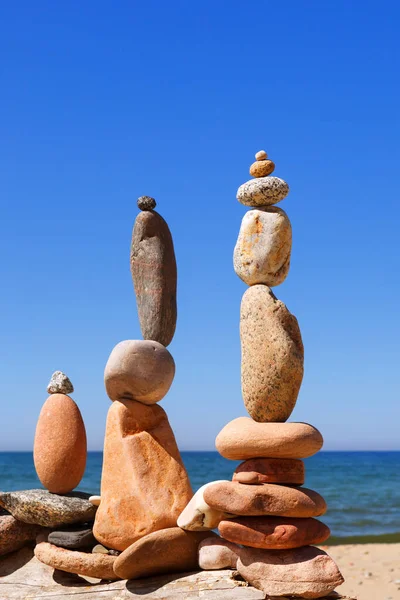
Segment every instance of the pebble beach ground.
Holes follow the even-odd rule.
[[[345,583],[337,588],[337,592],[345,596],[359,600],[400,600],[400,543],[393,544],[355,544],[332,546],[321,546],[325,551],[326,549],[338,565],[345,579]]]

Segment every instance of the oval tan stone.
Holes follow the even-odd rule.
[[[283,179],[273,176],[267,176],[249,180],[240,186],[237,193],[237,200],[244,205],[254,207],[262,207],[275,204],[284,199],[289,194],[289,186]]]
[[[34,461],[36,472],[43,486],[53,493],[58,494],[66,494],[79,485],[85,470],[87,454],[87,444],[85,426],[79,409],[75,402],[69,396],[59,393],[50,395],[42,407],[37,424],[34,443]]]
[[[148,406],[139,402],[126,400],[113,402],[108,412],[105,437],[103,465],[101,484],[101,502],[97,510],[93,532],[97,540],[106,547],[122,551],[139,539],[155,531],[176,526],[177,519],[193,495],[188,476],[180,455],[174,435],[165,412],[159,405]]]
[[[125,340],[115,346],[111,353],[105,368],[104,379],[107,393],[111,400],[135,400],[147,404],[153,404],[159,402],[167,393],[172,383],[175,372],[175,364],[173,358],[167,349],[156,341],[142,340]]]
[[[289,311],[283,302],[279,301],[267,285],[254,285],[244,293],[241,305],[240,326],[241,349],[242,353],[241,370],[242,392],[244,403],[251,417],[257,422],[282,422],[287,420],[294,408],[302,381],[304,368],[304,350],[300,331],[297,320]]]
[[[235,544],[218,537],[208,537],[199,544],[198,553],[198,557],[199,567],[205,570],[209,570],[231,568],[235,570],[240,548]]]
[[[330,534],[329,528],[324,524],[316,519],[308,518],[268,517],[270,516],[258,517],[253,516],[221,521],[218,528],[220,533],[223,538],[231,542],[242,545],[256,548],[273,549],[285,549],[298,548],[307,545],[316,544],[320,544],[327,540]]]
[[[253,484],[276,483],[302,485],[304,482],[305,473],[303,461],[296,459],[281,458],[277,459],[269,458],[255,458],[247,460],[239,465],[234,472],[232,480],[245,484]]]
[[[113,565],[117,557],[108,555],[87,553],[58,547],[47,542],[42,542],[36,545],[34,552],[37,559],[52,568],[89,577],[111,580],[120,579],[114,572]]]
[[[189,532],[176,527],[165,529],[154,532],[142,538],[133,544],[118,556],[114,564],[114,572],[123,579],[136,579],[164,573],[189,571],[197,569],[198,563],[198,545],[204,539],[210,537],[210,532]]]
[[[234,460],[244,460],[259,457],[282,458],[305,458],[311,456],[319,451],[323,444],[323,438],[319,431],[311,425],[304,423],[258,423],[248,417],[239,417],[226,425],[217,436],[215,444],[218,451],[223,457]]]
[[[259,178],[257,177],[262,177],[270,175],[275,169],[275,165],[273,161],[265,159],[261,160],[257,159],[250,167],[250,174],[254,177]]]
[[[266,550],[250,548],[242,548],[237,563],[237,569],[242,577],[252,585],[261,590],[269,597],[282,596],[293,596],[303,598],[321,598],[327,596],[338,586],[342,584],[344,580],[336,564],[324,551],[312,546],[306,546],[298,549],[286,550]]]
[[[280,516],[304,518],[322,516],[327,510],[325,501],[317,492],[308,489],[271,484],[265,484],[257,486],[245,485],[235,482],[221,482],[208,486],[204,493],[204,498],[208,505],[215,509],[243,516]]]
[[[237,242],[235,247],[233,260],[235,273],[248,285],[263,284],[270,286],[277,286],[285,280],[289,270],[292,242],[292,230],[290,222],[285,212],[277,207],[271,207],[262,210],[256,209],[248,211],[243,217]]]

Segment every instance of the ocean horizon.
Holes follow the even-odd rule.
[[[318,492],[324,497],[328,505],[328,512],[320,518],[331,528],[332,535],[328,543],[400,542],[400,451],[322,451],[305,460],[306,474],[305,486]],[[219,479],[231,479],[233,471],[241,461],[233,461],[222,458],[216,451],[192,451],[181,451],[183,460],[188,472],[194,491],[207,482]],[[20,451],[7,452],[3,450],[0,454],[0,489],[4,491],[12,491],[42,487],[35,471],[32,452]],[[83,479],[77,489],[94,494],[99,494],[103,451],[89,451],[86,469]]]

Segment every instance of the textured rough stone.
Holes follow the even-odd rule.
[[[208,506],[204,499],[204,490],[210,485],[217,482],[209,482],[201,487],[195,494],[179,516],[177,522],[178,527],[191,531],[202,531],[211,530],[217,527],[220,521],[223,519],[229,518],[230,514],[214,510]]]
[[[37,424],[34,443],[34,463],[37,474],[42,484],[52,493],[63,494],[70,492],[79,485],[85,471],[87,454],[87,443],[85,427],[79,408],[69,396],[62,394],[56,393],[49,396],[42,407]]]
[[[304,464],[301,460],[293,459],[254,458],[247,460],[239,465],[234,472],[232,480],[245,484],[252,484],[275,483],[303,485],[305,473]]]
[[[67,395],[74,392],[74,388],[69,378],[63,372],[59,371],[55,371],[52,376],[48,385],[47,390],[48,394],[65,394]]]
[[[0,518],[0,556],[4,555],[19,549],[29,542],[34,541],[41,528],[35,525],[27,524],[17,520],[11,515],[2,515]]]
[[[142,196],[138,198],[137,203],[138,208],[143,211],[147,211],[152,210],[156,207],[156,203],[155,199],[149,196]]]
[[[11,492],[0,492],[0,505],[7,510],[17,519],[26,523],[34,524],[52,528],[77,523],[87,522],[93,520],[97,509],[88,501],[89,495],[81,492],[75,492],[62,496],[50,493],[48,491],[39,489]]]
[[[276,206],[260,210],[256,209],[248,211],[243,218],[237,242],[234,251],[233,259],[235,272],[247,285],[264,284],[270,286],[280,285],[285,279],[289,271],[292,242],[292,231],[290,222],[285,212]]]
[[[177,268],[172,237],[168,225],[158,213],[151,211],[140,212],[137,217],[133,229],[130,260],[132,277],[136,296],[140,325],[144,339],[155,340],[167,347],[171,341],[175,331],[177,315],[176,295],[177,277]]]
[[[252,179],[240,186],[237,193],[237,198],[240,203],[247,206],[256,207],[272,205],[284,199],[289,194],[289,186],[284,180],[274,176],[268,176],[264,177],[260,177],[256,179]]]
[[[165,411],[158,405],[147,406],[130,400],[112,403],[107,417],[101,486],[101,502],[96,515],[94,534],[98,541],[109,548],[124,550],[138,539],[154,531],[176,526],[178,517],[193,495],[187,474],[182,462],[176,442]]]
[[[53,531],[49,533],[47,541],[56,546],[71,549],[87,548],[96,544],[96,540],[93,535],[92,528],[84,527],[71,527],[61,530]]]
[[[250,174],[254,177],[258,178],[267,176],[271,174],[275,169],[275,165],[273,161],[267,159],[263,160],[257,159],[250,167]]]
[[[218,435],[215,442],[217,450],[223,457],[234,460],[243,460],[260,457],[281,458],[305,458],[311,456],[319,451],[323,444],[323,438],[319,431],[311,425],[304,423],[258,423],[247,417],[239,417],[226,425]]]
[[[167,393],[172,383],[175,372],[175,363],[169,351],[158,342],[145,340],[126,340],[116,345],[112,351],[105,368],[104,378],[106,390],[111,400],[135,400],[147,404],[153,404],[161,400]]]
[[[313,544],[320,544],[327,540],[330,534],[329,528],[321,522],[312,518],[269,517],[271,516],[257,517],[251,516],[221,521],[219,525],[219,532],[224,539],[237,544],[258,548],[271,549],[291,549]]]
[[[98,495],[94,495],[89,497],[89,502],[95,506],[97,506],[97,508],[100,504],[101,498],[102,497]]]
[[[304,368],[304,350],[300,331],[297,320],[288,310],[283,302],[279,301],[266,285],[254,285],[245,292],[241,303],[240,330],[242,357],[241,367],[242,393],[245,406],[251,417],[258,422],[282,422],[287,420],[294,408],[302,381]]]
[[[236,565],[238,558],[238,553],[240,549],[237,545],[217,537],[208,537],[200,543],[198,549],[198,560],[200,568],[206,570],[222,569],[229,568],[236,569]]]
[[[263,516],[268,515],[275,516],[298,517],[303,518],[320,516],[326,512],[326,504],[324,500],[317,492],[308,489],[271,484],[265,484],[257,486],[224,481],[219,483],[215,483],[207,487],[204,493],[204,499],[210,506],[218,510],[244,516]]]
[[[269,596],[292,596],[304,598],[319,598],[329,594],[338,586],[342,584],[344,580],[334,561],[323,551],[315,547],[308,546],[292,550],[276,550],[272,551],[249,548],[241,549],[237,565],[237,569],[244,579],[256,588],[260,589]]]
[[[255,154],[255,156],[256,160],[260,161],[268,158],[267,153],[263,150],[259,151]]]
[[[43,563],[56,569],[89,577],[111,580],[115,580],[119,578],[114,572],[113,567],[116,557],[107,555],[80,552],[58,547],[47,542],[41,542],[35,548],[35,556]]]
[[[181,572],[195,570],[198,564],[198,546],[202,540],[210,536],[210,532],[187,532],[176,526],[151,533],[133,544],[123,552],[116,560],[114,564],[114,572],[123,579],[136,579],[171,572]]]

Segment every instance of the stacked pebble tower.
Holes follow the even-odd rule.
[[[284,180],[271,175],[276,165],[260,150],[249,171],[255,177],[238,188],[237,200],[250,208],[243,218],[234,253],[234,268],[236,273],[249,287],[244,294],[241,305],[240,329],[242,356],[242,393],[245,406],[251,418],[241,417],[227,424],[216,438],[216,448],[224,458],[243,461],[234,472],[232,481],[210,482],[198,491],[178,519],[178,525],[192,531],[218,528],[221,538],[205,540],[199,546],[199,565],[205,569],[235,567],[244,579],[270,596],[292,596],[319,599],[331,592],[344,581],[334,561],[324,552],[312,545],[323,543],[330,535],[329,527],[314,518],[326,513],[326,502],[317,492],[301,487],[304,482],[304,464],[301,459],[314,455],[322,447],[323,439],[318,430],[305,423],[286,423],[295,406],[303,375],[304,353],[300,330],[296,319],[270,289],[284,281],[289,271],[292,239],[291,224],[285,211],[273,205],[287,197],[289,187]]]

